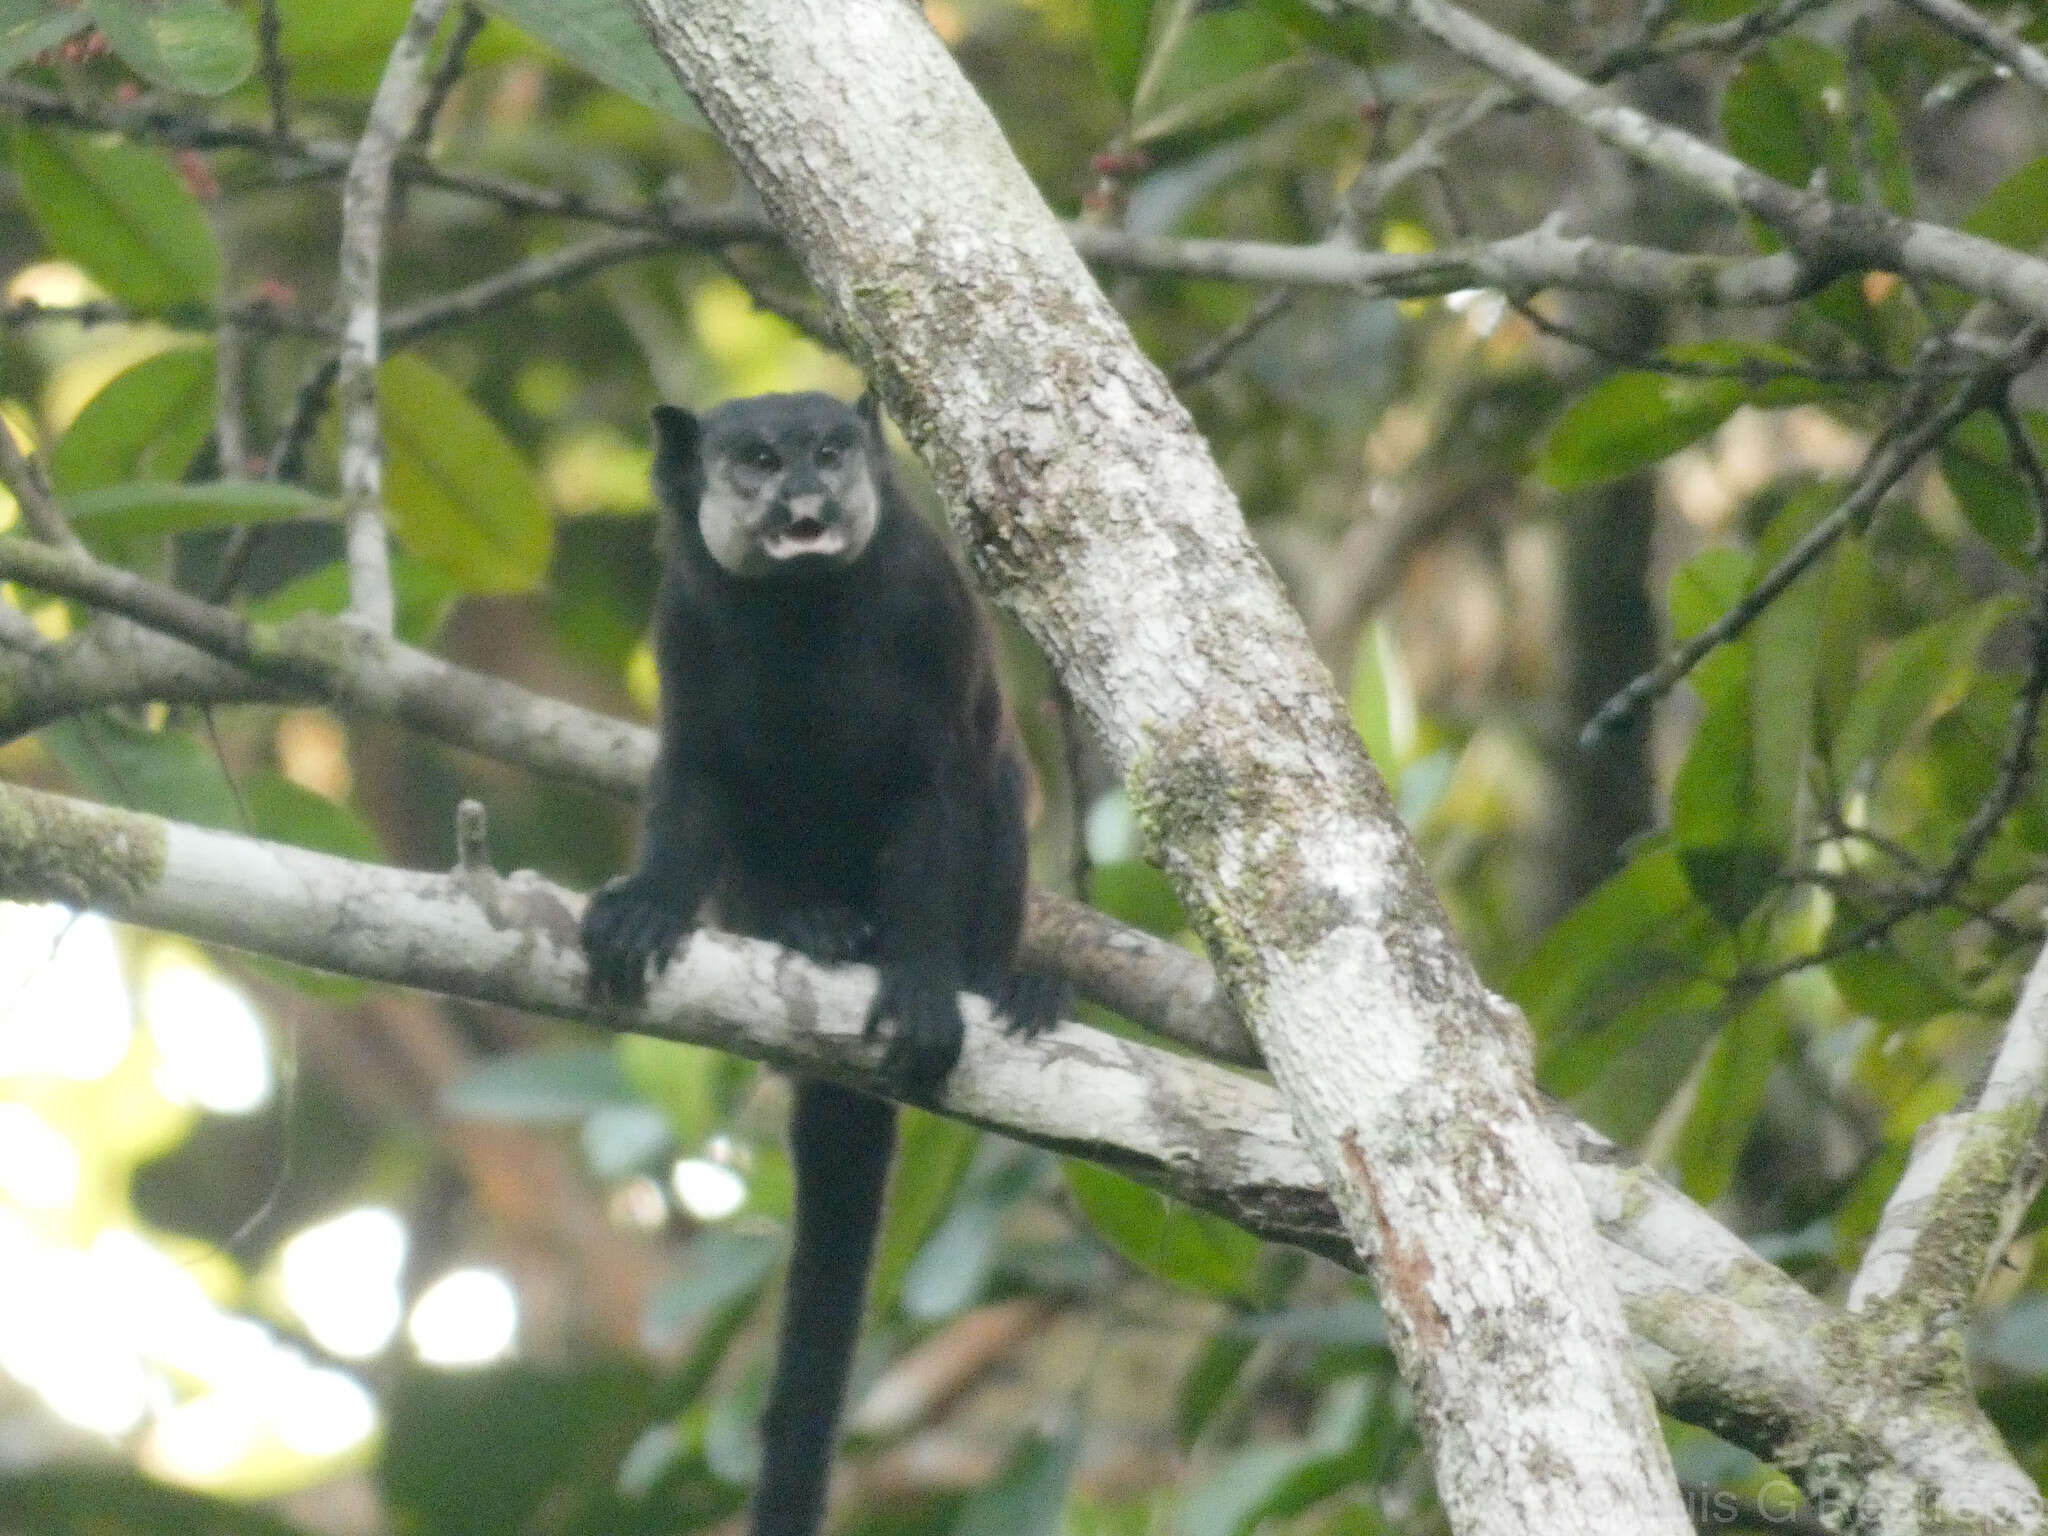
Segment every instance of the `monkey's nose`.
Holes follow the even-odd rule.
[[[825,521],[824,512],[826,497],[820,493],[789,496],[786,503],[791,522],[795,524],[821,524]]]

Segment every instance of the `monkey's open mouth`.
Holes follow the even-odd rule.
[[[762,538],[762,548],[772,559],[783,560],[805,555],[834,555],[843,552],[847,546],[847,535],[842,527],[826,523],[820,519],[806,517],[794,519],[784,527],[765,533]]]

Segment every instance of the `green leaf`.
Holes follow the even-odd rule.
[[[1694,1199],[1706,1203],[1719,1197],[1727,1187],[1762,1102],[1768,1080],[1778,1064],[1792,1029],[1792,1018],[1778,989],[1769,990],[1724,1026],[1699,1078],[1692,1108],[1677,1141],[1676,1162],[1684,1190]]]
[[[1756,563],[1751,553],[1728,545],[1702,551],[1680,566],[1671,579],[1667,599],[1674,636],[1681,640],[1691,639],[1724,614],[1749,588]]]
[[[1843,1001],[1855,1012],[1894,1026],[1909,1027],[1968,1006],[1968,999],[1943,976],[1930,973],[1893,949],[1860,947],[1829,962],[1828,972]]]
[[[13,1467],[0,1482],[0,1528],[46,1536],[309,1536],[307,1529],[245,1502],[174,1487],[124,1467],[79,1464]]]
[[[2048,239],[2048,157],[2029,162],[2004,177],[1960,226],[1964,232],[2023,250],[2032,250]]]
[[[1362,12],[1340,12],[1328,15],[1306,0],[1253,0],[1253,8],[1319,49],[1352,64],[1369,67],[1379,61],[1382,51],[1377,44],[1377,21]]]
[[[1208,125],[1235,114],[1278,104],[1280,89],[1314,58],[1302,49],[1289,29],[1257,10],[1211,10],[1195,15],[1173,38],[1160,40],[1169,50],[1144,85],[1142,99],[1134,105],[1141,118],[1131,129],[1134,142],[1150,143]]]
[[[211,344],[177,346],[147,358],[116,375],[90,399],[55,445],[49,461],[53,485],[62,497],[102,489],[131,481],[175,481],[181,478],[214,424],[215,356]]]
[[[1398,798],[1402,761],[1396,747],[1396,719],[1413,711],[1413,703],[1391,634],[1384,624],[1375,620],[1359,636],[1349,697],[1349,710],[1353,724],[1391,792]]]
[[[1664,349],[1664,357],[1675,364],[1701,366],[1727,370],[1752,370],[1755,382],[1745,378],[1730,379],[1741,387],[1745,402],[1767,410],[1840,397],[1846,393],[1843,386],[1800,375],[1798,370],[1816,367],[1814,361],[1789,348],[1774,343],[1730,338],[1718,338],[1706,341],[1673,345]]]
[[[1176,1399],[1176,1442],[1184,1452],[1191,1449],[1226,1398],[1260,1341],[1255,1335],[1223,1330],[1211,1336],[1183,1378]]]
[[[440,570],[402,552],[394,558],[392,571],[397,605],[395,633],[402,640],[420,646],[430,639],[459,593],[453,580]],[[306,611],[338,616],[348,610],[349,598],[346,564],[338,561],[311,572],[251,605],[251,617],[274,623]]]
[[[54,0],[0,0],[0,76],[12,72],[45,51],[56,47],[90,24],[91,14],[82,8],[58,3]]]
[[[212,96],[224,94],[248,77],[257,59],[257,41],[247,21],[217,0],[88,0],[94,18],[113,51],[135,71],[157,85],[175,91]]]
[[[974,1127],[913,1109],[904,1111],[899,1130],[899,1151],[882,1232],[879,1237],[870,1305],[879,1314],[885,1314],[895,1305],[904,1277],[926,1242],[946,1216],[965,1178],[982,1134]]]
[[[1089,0],[1088,11],[1097,63],[1104,80],[1117,102],[1129,108],[1142,70],[1151,24],[1152,0]]]
[[[633,1090],[664,1115],[679,1147],[693,1153],[715,1132],[724,1116],[719,1087],[721,1056],[708,1048],[638,1035],[622,1035],[614,1044],[620,1071]]]
[[[241,786],[253,830],[258,836],[361,862],[381,862],[382,851],[372,830],[351,809],[276,773],[267,772],[250,775]]]
[[[1139,1184],[1091,1164],[1068,1160],[1065,1165],[1069,1187],[1092,1226],[1120,1255],[1144,1271],[1173,1284],[1214,1296],[1248,1298],[1255,1293],[1260,1243],[1256,1238],[1219,1218],[1191,1210]]]
[[[2009,444],[1999,422],[1988,412],[1979,412],[1964,420],[1942,443],[1937,454],[1943,477],[1975,531],[2005,560],[2025,571],[2031,564],[2028,552],[2034,529],[2036,514],[2027,484],[2012,463]],[[2035,421],[2028,422],[2038,441],[2045,437]]]
[[[1174,1526],[1174,1536],[1248,1536],[1269,1521],[1284,1521],[1349,1486],[1371,1480],[1378,1462],[1379,1392],[1371,1381],[1355,1377],[1329,1392],[1308,1438],[1248,1446],[1228,1458],[1186,1495]],[[1363,1524],[1341,1528],[1373,1535],[1388,1528],[1370,1517]]]
[[[1778,800],[1756,783],[1748,689],[1737,687],[1721,689],[1701,720],[1671,792],[1671,827],[1692,892],[1730,928],[1737,927],[1770,885],[1785,859],[1789,828],[1768,815]],[[1761,824],[1751,817],[1761,806],[1767,817]]]
[[[639,1102],[621,1070],[617,1056],[608,1044],[524,1051],[486,1061],[450,1085],[442,1094],[443,1109],[456,1117],[525,1124],[575,1123],[597,1108]]]
[[[995,1479],[967,1498],[952,1526],[955,1536],[1057,1536],[1067,1491],[1080,1457],[1082,1415],[1074,1414],[1060,1434],[1049,1436],[1031,1432]]]
[[[1185,913],[1164,874],[1140,859],[1123,859],[1094,866],[1088,871],[1090,904],[1130,925],[1168,937],[1188,927]]]
[[[697,126],[706,121],[647,35],[629,0],[488,0],[485,7],[555,51],[608,86],[673,119]]]
[[[209,749],[186,731],[148,730],[109,714],[62,721],[44,730],[38,738],[79,784],[94,797],[115,804],[213,828],[241,830],[241,812],[228,778]]]
[[[451,381],[418,357],[403,353],[388,360],[379,371],[380,417],[388,454],[384,502],[395,534],[409,550],[448,573],[464,591],[494,593],[532,590],[547,573],[553,523],[536,476],[512,443]]]
[[[1574,490],[1619,478],[1662,460],[1717,428],[1744,401],[1744,387],[1736,380],[1673,378],[1646,372],[1626,372],[1610,377],[1574,403],[1552,428],[1539,457],[1538,472],[1555,489]]]
[[[1900,640],[1879,662],[1851,702],[1833,752],[1836,782],[1855,782],[1863,765],[1888,761],[1926,716],[1960,698],[1970,679],[1978,651],[1992,627],[2015,610],[2016,598],[2001,596],[1984,600],[1963,612],[1925,626]]]
[[[53,131],[17,129],[14,135],[14,163],[30,215],[52,251],[76,262],[118,299],[145,311],[211,303],[219,284],[219,257],[204,210],[180,177],[152,150]]]
[[[1722,126],[1730,149],[1747,164],[1793,187],[1804,187],[1817,168],[1830,171],[1830,195],[1853,199],[1854,161],[1846,111],[1846,70],[1839,54],[1804,39],[1781,36],[1752,54],[1728,85],[1722,103]]]
[[[217,481],[186,483],[138,481],[63,497],[63,507],[75,530],[88,545],[99,549],[137,538],[262,522],[337,518],[339,504],[294,484],[265,481]]]
[[[1537,1040],[1546,1048],[1583,1028],[1599,1006],[1613,1007],[1647,982],[1688,969],[1693,945],[1683,941],[1687,919],[1704,920],[1693,900],[1676,854],[1668,845],[1651,844],[1547,931],[1535,950],[1509,980],[1506,993],[1525,1011]],[[1667,951],[1665,942],[1674,937],[1682,941]]]

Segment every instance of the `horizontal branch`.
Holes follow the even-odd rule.
[[[594,1009],[585,999],[587,969],[576,937],[581,898],[526,872],[503,878],[471,860],[449,874],[386,869],[0,783],[0,899],[53,900],[129,922],[324,970],[723,1050],[874,1090],[881,1047],[863,1036],[874,979],[865,967],[825,969],[765,943],[704,930],[692,937],[638,1009]],[[1610,1142],[1559,1113],[1545,1127],[1566,1155],[1608,1244],[1607,1255],[1652,1381],[1669,1409],[1718,1428],[1818,1489],[1840,1466],[1831,1451],[1904,1480],[1933,1506],[1947,1488],[2005,1490],[2021,1477],[1983,1421],[1930,1404],[1871,1374],[1885,1369],[1832,1331],[1856,1325],[1818,1302]],[[1280,1094],[1266,1081],[1070,1022],[1031,1043],[1008,1038],[977,999],[967,999],[968,1045],[936,1108],[954,1118],[1113,1168],[1261,1236],[1359,1264]]]
[[[1309,246],[1135,235],[1110,229],[1072,224],[1067,233],[1085,259],[1124,271],[1168,273],[1293,287],[1342,289],[1404,297],[1440,294],[1465,288],[1488,287],[1524,294],[1551,287],[1623,293],[1661,301],[1716,306],[1755,306],[1790,303],[1822,286],[1830,275],[1785,252],[1757,258],[1694,256],[1567,235],[1549,221],[1539,228],[1494,242],[1465,244],[1417,254],[1362,250],[1340,240]]]
[[[434,738],[518,763],[550,778],[622,797],[636,795],[654,755],[651,734],[627,723],[543,697],[504,681],[459,667],[390,638],[321,614],[304,613],[278,624],[263,624],[94,559],[82,552],[51,549],[17,537],[0,537],[0,577],[136,620],[233,665],[267,688],[328,703],[349,714],[397,721]]]
[[[1995,299],[2021,314],[2048,321],[2048,261],[1941,225],[1903,218],[1870,206],[1843,204],[1815,190],[1796,189],[1756,171],[1733,155],[1645,113],[1448,0],[1324,0],[1336,8],[1363,12],[1421,32],[1452,52],[1528,96],[1569,116],[1596,137],[1634,160],[1731,209],[1751,214],[1777,229],[1809,264],[1823,271],[1869,268],[1946,281],[1982,297]]]

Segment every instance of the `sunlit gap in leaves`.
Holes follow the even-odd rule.
[[[511,1355],[517,1342],[518,1308],[516,1293],[504,1275],[492,1268],[466,1267],[450,1271],[429,1285],[416,1300],[407,1323],[407,1334],[419,1358],[427,1364],[445,1367],[482,1366]]]
[[[0,1370],[38,1395],[54,1419],[120,1443],[146,1469],[170,1480],[231,1492],[273,1492],[328,1476],[336,1459],[364,1453],[378,1424],[376,1402],[347,1372],[315,1362],[266,1323],[238,1312],[248,1281],[229,1257],[202,1243],[139,1231],[128,1197],[135,1168],[180,1146],[204,1111],[244,1115],[270,1102],[276,1082],[261,1022],[244,997],[189,944],[159,940],[140,943],[131,998],[123,942],[103,919],[53,906],[0,903]]]

